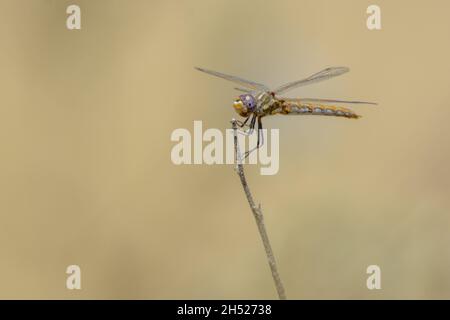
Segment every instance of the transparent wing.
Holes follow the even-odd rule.
[[[331,99],[327,99],[307,98],[279,98],[287,102],[293,102],[312,103],[316,103],[323,104],[321,103],[328,104],[326,103],[346,104],[361,104],[376,105],[378,104],[373,102],[357,101],[337,100]]]
[[[241,92],[249,93],[252,93],[252,90],[242,88],[237,87],[235,88],[234,89]]]
[[[322,81],[341,75],[349,71],[349,68],[345,67],[333,67],[331,68],[327,68],[315,74],[314,74],[307,78],[300,80],[288,83],[284,85],[279,87],[273,91],[276,95],[298,87],[303,86]]]
[[[225,74],[215,71],[205,69],[197,67],[194,68],[198,70],[200,70],[199,71],[225,79],[231,81],[247,88],[248,88],[259,91],[269,91],[268,87],[262,84],[247,80],[234,76]]]

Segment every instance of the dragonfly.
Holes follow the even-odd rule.
[[[330,67],[322,70],[306,78],[299,80],[290,82],[278,87],[275,89],[271,89],[266,85],[231,75],[198,67],[194,67],[199,71],[233,82],[239,86],[234,89],[242,92],[233,103],[233,107],[238,114],[246,119],[238,122],[240,128],[248,126],[248,130],[243,132],[247,135],[252,135],[256,127],[258,133],[257,144],[254,148],[246,152],[244,158],[263,145],[264,141],[262,118],[272,115],[312,115],[331,116],[357,120],[360,116],[350,109],[338,105],[344,104],[355,105],[361,104],[372,105],[376,105],[378,103],[362,101],[352,101],[328,99],[310,98],[291,98],[280,96],[283,94],[296,88],[327,80],[341,75],[350,71],[348,67]]]

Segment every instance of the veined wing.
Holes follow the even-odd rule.
[[[252,90],[241,88],[237,87],[233,88],[238,91],[248,93],[252,93]]]
[[[341,75],[349,71],[349,68],[345,67],[333,67],[331,68],[327,68],[323,70],[304,79],[288,83],[279,87],[273,91],[276,95],[298,87],[303,86],[322,81]]]
[[[346,104],[361,104],[376,105],[378,104],[373,102],[357,101],[338,100],[328,99],[307,98],[284,98],[280,97],[280,101],[281,100],[288,102],[294,102],[309,103],[328,104],[326,103]]]
[[[231,81],[247,88],[248,88],[259,91],[269,91],[268,87],[262,84],[251,81],[235,76],[225,74],[215,71],[209,70],[202,68],[196,67],[194,68],[198,70],[206,73],[212,75]]]

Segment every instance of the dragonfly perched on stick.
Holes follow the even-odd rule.
[[[238,77],[202,68],[194,67],[198,70],[233,82],[240,86],[236,90],[243,92],[234,102],[234,110],[241,116],[245,118],[243,122],[239,120],[239,125],[242,129],[250,120],[249,130],[244,132],[247,135],[252,134],[257,124],[258,135],[256,147],[246,152],[245,157],[253,151],[263,145],[264,141],[264,137],[262,133],[262,118],[266,116],[278,114],[287,115],[313,115],[332,116],[353,119],[358,119],[360,116],[353,111],[347,108],[334,105],[337,104],[367,104],[376,105],[376,103],[360,101],[351,101],[327,99],[307,98],[290,98],[279,96],[293,89],[333,78],[348,72],[350,68],[344,67],[335,67],[327,68],[306,78],[288,83],[273,90],[263,84],[251,81]]]

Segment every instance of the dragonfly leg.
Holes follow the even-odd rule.
[[[257,141],[257,145],[248,151],[245,152],[244,155],[243,159],[247,158],[252,152],[260,148],[264,143],[264,137],[262,129],[263,129],[262,124],[261,117],[257,117],[258,122],[257,135],[258,133]],[[253,123],[253,118],[252,121]]]
[[[239,133],[243,135],[248,136],[252,134],[254,130],[255,125],[257,116],[255,115],[253,115],[249,126],[249,130],[243,131],[245,130],[238,130],[238,134]]]
[[[252,116],[248,116],[245,120],[244,122],[240,121],[241,120],[236,120],[236,122],[240,128],[244,127],[247,123],[248,121],[251,117]]]
[[[262,122],[261,117],[258,118],[258,148],[259,148],[264,145],[264,138]],[[261,140],[259,140],[260,136],[261,138]]]

